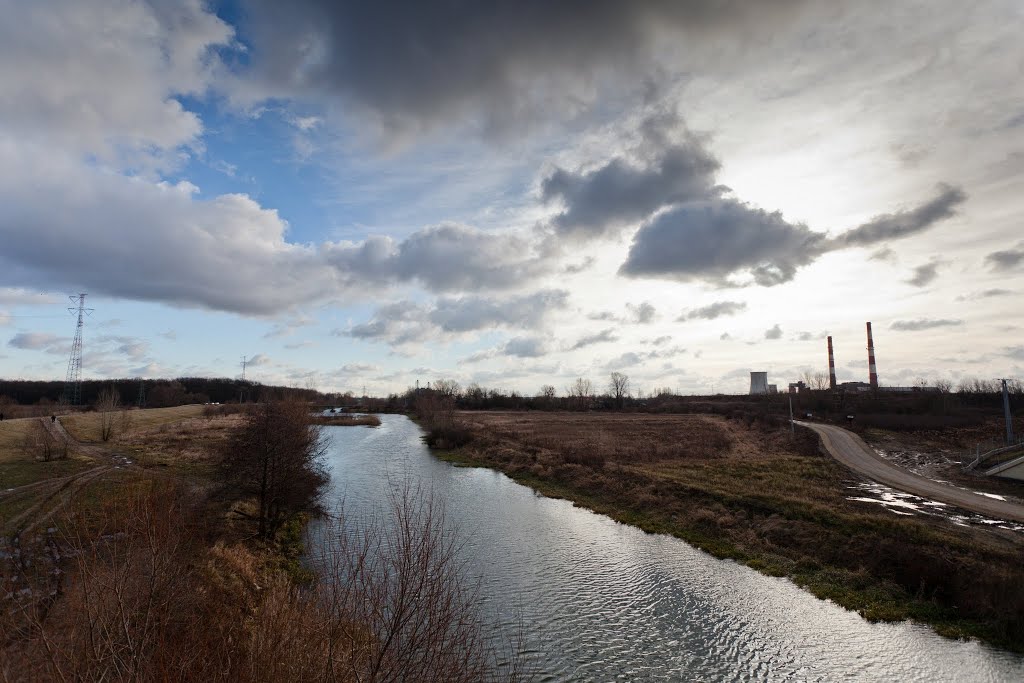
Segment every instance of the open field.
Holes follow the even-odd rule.
[[[210,417],[185,417],[172,422],[155,421],[146,426],[134,424],[127,433],[118,437],[112,446],[132,459],[142,467],[170,468],[173,473],[185,475],[205,475],[209,473],[210,458],[217,448],[244,419],[242,413]]]
[[[1014,532],[961,528],[945,521],[903,516],[874,505],[852,500],[846,487],[859,482],[859,477],[820,452],[816,436],[802,429],[792,438],[787,428],[714,416],[574,413],[476,413],[458,413],[459,427],[467,431],[459,440],[472,439],[460,448],[442,455],[448,460],[497,468],[546,494],[563,497],[649,531],[673,534],[718,556],[733,559],[770,574],[787,576],[822,598],[831,599],[874,620],[918,619],[951,636],[977,636],[1010,649],[1024,650],[1024,568],[1019,564],[1024,538]]]
[[[21,419],[6,419],[0,423],[0,464],[23,458],[26,437],[37,428],[38,422],[37,418],[23,418]]]
[[[201,416],[204,410],[203,405],[187,405],[176,407],[138,410],[130,409],[126,411],[130,423],[127,431],[144,430]],[[70,435],[79,441],[86,443],[97,443],[102,441],[100,431],[101,421],[103,414],[98,412],[82,412],[59,417],[61,422]],[[116,411],[115,421],[120,419],[121,411]]]

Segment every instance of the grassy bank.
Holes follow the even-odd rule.
[[[846,499],[856,476],[819,452],[816,436],[804,431],[794,436],[772,424],[698,415],[532,413],[462,413],[450,439],[435,433],[434,443],[463,445],[439,453],[451,462],[496,468],[547,495],[561,497],[648,531],[674,535],[719,557],[733,559],[770,575],[787,576],[819,597],[828,598],[873,620],[917,620],[950,637],[976,637],[1009,650],[1024,651],[1024,569],[1020,564],[1022,538],[958,526],[943,521],[900,516],[874,505]]]
[[[315,576],[303,560],[307,508],[294,500],[268,534],[257,533],[257,499],[233,482],[223,460],[228,451],[249,458],[280,458],[299,441],[283,422],[227,412],[171,409],[146,415],[108,441],[77,445],[89,473],[5,492],[0,507],[0,655],[0,681],[111,680],[299,681],[406,680],[466,682],[498,680],[471,595],[460,582],[455,546],[428,506],[415,507],[410,499],[396,511],[405,515],[399,528],[367,527],[354,543],[335,520],[324,520],[319,537],[323,547]],[[289,405],[265,415],[298,416],[292,426],[308,438],[317,435],[304,406]],[[81,416],[70,428],[87,439],[97,434],[92,417]],[[280,481],[303,482],[316,472],[291,466]],[[34,464],[26,454],[11,451],[14,465],[69,465],[78,461]],[[251,436],[271,435],[265,445]],[[320,452],[313,438],[310,453]]]
[[[381,424],[380,418],[375,415],[367,414],[335,414],[333,415],[319,415],[314,417],[314,423],[326,426],[366,426],[375,427]]]

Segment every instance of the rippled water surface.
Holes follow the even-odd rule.
[[[331,427],[332,501],[344,499],[347,511],[372,507],[385,499],[389,485],[410,480],[431,488],[445,503],[447,514],[467,540],[471,566],[483,576],[482,611],[491,624],[515,631],[518,616],[524,624],[527,656],[543,681],[749,680],[1024,681],[1024,659],[974,643],[955,642],[938,637],[925,627],[907,624],[870,624],[855,614],[809,595],[784,579],[770,578],[731,562],[716,559],[674,538],[646,533],[576,507],[566,501],[545,498],[492,470],[454,467],[436,460],[421,442],[419,428],[403,416],[383,415],[380,428]]]

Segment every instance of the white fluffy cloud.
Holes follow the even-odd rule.
[[[213,48],[231,43],[234,30],[206,9],[200,0],[184,0],[175,3],[122,0],[58,1],[3,3],[0,27],[0,117],[4,122],[4,134],[14,139],[43,141],[65,150],[92,155],[109,163],[134,167],[151,165],[184,144],[195,144],[202,129],[201,121],[178,102],[176,95],[203,93],[209,87],[218,66]]]

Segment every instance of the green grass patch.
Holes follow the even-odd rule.
[[[16,460],[0,462],[0,493],[10,488],[14,488],[48,479],[71,475],[94,467],[98,464],[91,459],[72,457],[64,460],[43,461],[25,460]]]

